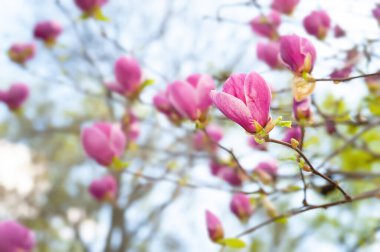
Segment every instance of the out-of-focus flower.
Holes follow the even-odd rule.
[[[62,26],[56,21],[50,20],[48,21],[43,21],[36,24],[34,28],[34,37],[43,41],[46,45],[50,47],[54,45],[55,45],[56,41],[58,37],[62,32]]]
[[[272,5],[271,3],[271,8],[277,11],[287,15],[291,15],[296,7],[300,0],[273,0]]]
[[[256,174],[263,183],[268,184],[272,183],[273,182],[277,179],[278,173],[278,164],[276,160],[272,159],[265,161],[258,163],[258,164],[254,169],[254,174]]]
[[[126,145],[127,140],[124,133],[119,125],[106,122],[97,122],[91,126],[83,128],[81,135],[81,139],[83,147],[87,155],[95,160],[100,164],[105,166],[109,166],[112,162],[114,158],[119,158],[124,152]]]
[[[126,135],[128,140],[132,141],[136,141],[138,137],[140,134],[140,128],[139,121],[136,115],[130,110],[128,110],[123,117],[122,122],[122,128]]]
[[[193,121],[197,121],[198,120],[202,122],[206,120],[207,116],[207,112],[212,103],[210,96],[210,91],[215,89],[215,84],[213,80],[210,75],[193,74],[188,77],[185,81],[176,81],[168,86],[167,91],[168,99],[171,104],[175,109],[183,118],[187,118]]]
[[[336,131],[336,127],[335,122],[331,120],[327,120],[325,125],[327,133],[330,135],[334,134]]]
[[[376,4],[376,7],[372,10],[372,14],[373,16],[377,21],[380,26],[380,4]]]
[[[166,90],[164,91],[159,91],[153,98],[153,103],[156,109],[167,116],[170,121],[177,125],[180,124],[183,119],[184,119],[169,101],[167,92]]]
[[[284,66],[280,59],[280,50],[279,43],[275,42],[270,42],[266,43],[258,43],[257,46],[257,58],[265,62],[270,68],[275,69],[282,69]]]
[[[311,101],[310,97],[309,97],[299,101],[293,100],[293,114],[295,118],[297,121],[304,120],[309,120],[311,117]]]
[[[34,57],[36,52],[36,48],[34,43],[14,43],[10,48],[8,51],[8,55],[10,59],[14,62],[22,65],[33,58]]]
[[[245,175],[240,172],[237,167],[231,167],[225,164],[221,164],[213,160],[210,164],[210,168],[212,175],[213,175],[222,179],[228,183],[232,186],[241,186],[243,182],[245,179]]]
[[[299,143],[302,139],[302,131],[301,127],[297,126],[293,126],[292,128],[286,129],[285,134],[285,135],[282,141],[286,142],[290,144],[291,144],[291,140],[292,138],[298,141]]]
[[[207,132],[207,136],[204,131],[198,131],[194,134],[192,139],[193,145],[193,147],[197,150],[201,150],[214,151],[217,149],[218,145],[217,145],[223,137],[223,129],[216,125],[208,125],[205,130]]]
[[[335,69],[330,75],[331,78],[336,79],[341,79],[348,78],[351,73],[353,69],[353,67],[351,64],[340,69]]]
[[[261,76],[255,72],[252,72],[248,74],[234,74],[229,77],[225,83],[221,92],[219,91],[211,91],[211,98],[214,104],[224,115],[244,128],[248,133],[256,133],[256,128],[255,123],[259,124],[260,126],[264,128],[270,120],[269,112],[271,100],[271,91],[269,86]]]
[[[370,93],[377,95],[375,96],[380,96],[380,72],[378,75],[370,76],[371,77],[366,77],[365,80],[367,87]]]
[[[346,36],[346,32],[341,26],[337,25],[335,25],[334,28],[334,37],[336,38],[340,38]]]
[[[280,15],[276,11],[272,11],[269,15],[265,16],[264,15],[260,15],[256,17],[251,21],[250,22],[250,26],[252,30],[253,31],[259,35],[268,38],[272,40],[277,40],[279,36],[278,33],[278,28],[281,23],[281,19]]]
[[[101,178],[93,180],[90,185],[88,189],[90,193],[96,200],[101,201],[112,201],[115,199],[117,192],[118,185],[114,177],[112,176],[105,176]]]
[[[4,102],[8,107],[11,110],[16,110],[20,108],[24,103],[27,99],[29,95],[29,90],[28,86],[22,83],[15,83],[11,85],[11,87],[6,91],[0,91],[0,101]]]
[[[114,69],[116,80],[115,82],[106,83],[106,85],[109,89],[122,95],[131,98],[135,98],[139,94],[140,88],[143,82],[142,75],[142,71],[140,66],[137,60],[131,57],[122,56],[115,62]]]
[[[309,15],[304,18],[303,23],[304,27],[309,34],[314,36],[321,40],[323,40],[326,36],[331,25],[331,21],[329,16],[326,11],[321,10],[319,11],[312,11]]]
[[[247,221],[254,211],[254,209],[251,204],[250,200],[248,196],[242,193],[236,193],[238,194],[234,194],[230,203],[230,208],[233,213],[242,221]]]
[[[107,3],[109,1],[107,0],[75,0],[75,3],[78,8],[82,10],[83,14],[83,17],[87,18],[88,17],[97,17],[101,11],[101,7]]]
[[[24,226],[14,221],[7,220],[0,222],[0,251],[5,252],[31,252],[35,246],[35,238],[33,232]]]
[[[287,35],[280,38],[280,55],[282,60],[285,64],[291,71],[297,75],[302,76],[303,73],[310,73],[313,69],[316,58],[316,51],[312,43],[308,40],[304,38],[300,37],[296,35]]]
[[[218,241],[223,239],[224,237],[224,230],[220,221],[218,217],[217,217],[212,213],[210,211],[206,210],[206,223],[209,236],[210,239],[214,242],[218,242]]]
[[[258,150],[262,151],[266,151],[267,149],[267,144],[265,143],[259,144],[255,139],[255,138],[250,136],[248,139],[248,142],[249,146],[250,146],[255,149]]]

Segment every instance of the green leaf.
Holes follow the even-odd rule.
[[[292,122],[290,121],[281,121],[277,123],[278,126],[283,127],[291,128]]]
[[[218,243],[224,246],[231,247],[229,248],[234,248],[238,249],[243,248],[246,246],[245,242],[237,238],[228,238],[220,240],[219,239]]]

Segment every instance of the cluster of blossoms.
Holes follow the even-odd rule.
[[[24,226],[15,221],[6,220],[4,221],[0,221],[0,251],[5,252],[32,252],[36,244],[35,240],[34,233]]]

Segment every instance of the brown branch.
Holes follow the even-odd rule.
[[[341,82],[345,82],[360,78],[363,78],[376,76],[380,76],[380,72],[375,72],[377,73],[366,74],[355,76],[344,78],[326,78],[314,79],[314,81],[318,81],[322,82],[325,81]]]

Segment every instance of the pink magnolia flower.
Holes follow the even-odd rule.
[[[230,166],[224,164],[220,164],[215,161],[211,161],[210,166],[211,174],[215,176],[220,178],[228,183],[232,186],[241,186],[244,180],[245,180],[245,176],[236,168],[238,167],[228,167]]]
[[[265,143],[260,144],[256,142],[255,138],[254,137],[250,137],[249,136],[248,141],[249,146],[253,148],[254,149],[261,151],[266,151],[267,149],[267,144]]]
[[[216,125],[208,125],[205,130],[207,132],[207,136],[203,131],[198,131],[193,135],[192,140],[194,149],[201,151],[202,150],[207,150],[214,151],[216,150],[218,146],[217,145],[223,137],[223,129]]]
[[[29,95],[29,90],[28,86],[22,83],[15,83],[11,85],[11,87],[6,91],[0,91],[0,101],[4,102],[8,107],[8,108],[12,110],[16,110],[20,108],[27,99]]]
[[[278,164],[276,160],[272,159],[269,160],[258,163],[259,164],[255,167],[254,172],[259,177],[262,182],[268,184],[273,182],[277,179],[278,173]]]
[[[206,210],[206,223],[209,236],[210,239],[214,242],[216,242],[224,238],[224,230],[220,221],[218,217],[217,217],[212,213],[208,210]]]
[[[348,78],[351,73],[353,69],[353,65],[348,65],[340,69],[335,69],[330,75],[331,78],[336,79],[341,79]]]
[[[24,226],[14,221],[7,220],[0,222],[0,251],[5,252],[31,252],[35,246],[35,238],[33,232]]]
[[[92,181],[88,189],[90,194],[97,200],[100,201],[111,201],[115,199],[117,192],[118,185],[114,177],[112,176],[104,176],[104,177]]]
[[[174,107],[170,102],[168,98],[167,90],[165,91],[159,91],[153,98],[153,104],[157,110],[166,115],[170,121],[174,122],[173,123],[178,125],[184,119]]]
[[[281,23],[281,18],[279,14],[275,11],[273,11],[268,15],[267,16],[261,15],[256,17],[251,21],[250,22],[250,26],[253,32],[257,33],[257,34],[262,36],[273,40],[277,40],[278,38],[278,28]]]
[[[105,83],[109,89],[122,95],[128,97],[132,97],[138,94],[140,86],[143,82],[142,75],[142,71],[140,66],[137,60],[131,57],[121,56],[115,63],[114,67],[114,71],[116,79],[116,82]]]
[[[10,48],[8,51],[8,55],[10,59],[16,63],[21,64],[21,65],[32,59],[35,55],[36,51],[36,48],[34,43],[14,43]]]
[[[321,10],[322,11],[314,11],[304,18],[303,23],[304,27],[309,34],[314,36],[321,40],[323,40],[326,36],[329,29],[330,29],[331,23],[329,15],[325,11]]]
[[[204,121],[207,116],[207,112],[212,103],[210,96],[210,91],[215,89],[215,84],[213,80],[210,75],[193,74],[188,77],[185,81],[176,81],[168,86],[167,91],[169,101],[175,109],[183,118],[187,118],[193,121],[199,120]]]
[[[295,8],[299,2],[301,0],[273,0],[272,5],[271,3],[271,8],[277,11],[288,15],[292,14]]]
[[[248,196],[242,193],[236,193],[238,194],[234,194],[230,203],[230,208],[233,213],[242,221],[244,221],[248,220],[251,215],[253,214],[254,210],[250,202],[250,200]]]
[[[256,133],[255,121],[264,128],[270,120],[269,112],[271,100],[271,91],[269,86],[261,76],[255,72],[252,72],[248,74],[234,74],[229,77],[225,83],[221,92],[215,91],[211,91],[211,98],[214,104],[224,115],[244,128],[248,133]]]
[[[346,36],[346,32],[341,26],[337,25],[335,25],[334,28],[334,37],[336,38],[340,38]]]
[[[297,126],[294,126],[294,127],[287,129],[286,130],[284,138],[281,140],[290,144],[291,143],[291,139],[293,138],[299,142],[302,140],[302,132],[301,127]]]
[[[289,69],[298,75],[302,75],[304,72],[309,73],[312,71],[316,58],[316,51],[314,47],[310,41],[304,38],[300,37],[296,35],[288,35],[280,37],[280,55],[282,60]]]
[[[331,120],[327,120],[325,124],[326,130],[329,135],[330,135],[334,134],[337,130],[336,127],[335,122]]]
[[[280,48],[279,43],[275,42],[270,42],[266,43],[258,43],[257,46],[257,58],[265,62],[270,68],[275,69],[280,69],[284,66],[280,58]]]
[[[377,21],[380,26],[380,4],[376,4],[376,7],[372,10],[372,14],[373,16]]]
[[[100,8],[109,1],[107,0],[75,0],[75,3],[79,9],[80,8],[83,12],[90,14],[89,15],[93,14],[93,12]]]
[[[126,145],[127,140],[124,133],[119,125],[106,122],[98,122],[89,127],[85,127],[82,131],[81,136],[82,145],[87,155],[95,160],[100,164],[106,166],[110,165],[114,158],[119,158],[124,152]]]
[[[52,21],[48,20],[50,21],[43,21],[36,24],[34,30],[34,37],[43,41],[48,46],[52,46],[54,45],[56,41],[58,36],[62,33],[62,28],[60,24],[56,21]]]
[[[300,101],[295,101],[297,100],[293,99],[293,114],[295,118],[297,121],[302,120],[309,120],[311,117],[311,101],[310,97],[308,97]]]

